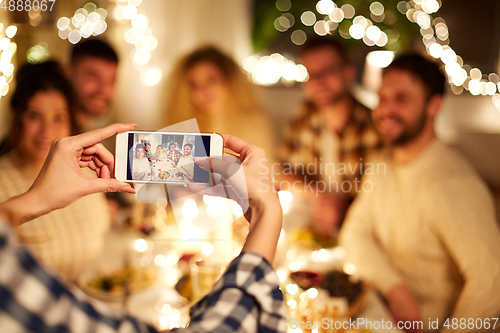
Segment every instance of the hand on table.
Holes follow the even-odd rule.
[[[131,130],[136,125],[130,124],[116,124],[78,135],[64,138],[54,141],[47,158],[35,182],[27,192],[2,204],[0,212],[8,210],[8,214],[12,223],[21,224],[56,209],[62,208],[84,196],[99,192],[116,192],[121,191],[131,193],[136,193],[130,185],[110,178],[110,173],[114,173],[114,156],[99,142],[102,140],[115,134]],[[83,173],[81,168],[88,167],[96,172],[98,178],[89,177]],[[7,208],[7,204],[12,207]]]
[[[421,321],[422,317],[419,304],[412,293],[407,286],[402,284],[395,287],[388,292],[385,297],[392,315],[396,323],[400,321],[404,322],[407,321],[412,322],[417,321]],[[409,329],[405,332],[412,333],[421,333],[424,331],[421,329]]]

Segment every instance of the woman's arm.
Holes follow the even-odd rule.
[[[0,204],[0,215],[14,227],[22,224],[54,210],[62,208],[84,196],[99,192],[116,192],[121,191],[131,193],[135,193],[134,189],[128,184],[110,178],[110,173],[114,173],[114,156],[99,142],[102,140],[115,134],[133,129],[134,124],[115,124],[110,126],[71,137],[55,140],[40,173],[32,186],[26,193],[12,198]],[[98,178],[89,178],[80,170],[87,167],[97,172]]]
[[[195,305],[191,311],[191,322],[188,328],[178,331],[189,332],[225,332],[229,331],[260,332],[286,332],[286,313],[277,275],[271,265],[275,252],[282,224],[282,210],[268,171],[264,172],[263,163],[267,163],[264,150],[249,144],[236,137],[224,135],[224,146],[240,155],[236,157],[226,157],[222,159],[211,159],[212,168],[208,159],[196,159],[196,163],[206,170],[212,170],[224,177],[223,185],[205,188],[198,185],[189,185],[190,189],[213,195],[220,195],[234,200],[240,204],[250,225],[249,233],[241,254],[233,260],[224,274],[207,296]]]
[[[249,233],[243,251],[252,251],[261,255],[269,262],[273,261],[276,248],[282,224],[282,210],[268,168],[262,168],[263,164],[267,165],[266,153],[263,149],[247,143],[241,139],[230,135],[224,135],[224,147],[234,152],[240,156],[225,156],[221,159],[215,158],[195,158],[195,162],[203,169],[220,174],[223,178],[223,182],[217,186],[193,185],[188,186],[191,190],[211,195],[221,196],[234,200],[241,206],[250,225]]]

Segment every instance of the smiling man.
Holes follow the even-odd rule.
[[[118,64],[118,57],[115,51],[106,43],[97,39],[90,39],[81,42],[73,48],[71,56],[71,65],[67,68],[67,73],[75,91],[77,99],[77,108],[76,119],[81,130],[86,131],[105,125],[110,121],[105,119],[112,103],[115,97],[116,80]]]
[[[194,176],[194,158],[192,154],[193,146],[191,143],[186,143],[183,147],[183,154],[184,154],[180,159],[177,165],[181,167],[187,172],[185,173],[189,181],[192,181]]]
[[[377,288],[384,296],[395,321],[423,321],[424,331],[445,331],[460,328],[461,332],[477,331],[475,324],[492,320],[500,315],[500,234],[496,219],[492,198],[486,186],[470,165],[456,152],[439,141],[435,136],[434,123],[442,104],[445,80],[437,65],[418,55],[407,55],[397,59],[384,70],[382,84],[379,93],[379,105],[372,113],[375,126],[381,138],[387,146],[387,150],[378,154],[376,160],[387,164],[387,173],[370,176],[374,191],[360,194],[349,211],[340,236],[340,244],[346,248],[347,260],[356,266],[359,276]],[[459,326],[464,321],[468,324]]]

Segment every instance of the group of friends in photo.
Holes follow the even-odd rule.
[[[500,312],[500,231],[491,194],[487,186],[467,160],[437,137],[434,127],[446,90],[446,78],[437,62],[416,53],[400,55],[383,72],[378,105],[371,111],[351,94],[357,72],[341,42],[329,37],[310,38],[301,48],[300,61],[307,69],[309,77],[302,85],[305,98],[286,127],[281,145],[276,143],[270,119],[259,104],[253,87],[239,65],[228,54],[213,46],[201,47],[184,56],[174,65],[168,87],[169,102],[162,118],[163,127],[196,117],[201,131],[224,133],[224,147],[236,153],[245,173],[245,184],[231,184],[229,191],[248,191],[249,207],[245,214],[251,225],[242,253],[233,261],[210,293],[191,309],[191,325],[177,332],[287,332],[285,305],[273,264],[284,215],[269,171],[263,176],[261,161],[276,161],[290,165],[327,164],[384,163],[386,173],[375,175],[281,174],[282,179],[318,181],[333,176],[348,182],[371,181],[373,190],[358,192],[315,191],[303,186],[311,218],[307,230],[321,242],[334,238],[345,249],[347,261],[356,267],[356,275],[371,286],[384,301],[393,321],[423,321],[426,332],[429,321],[466,318],[496,318]],[[110,212],[105,193],[116,192],[135,193],[131,185],[113,179],[114,159],[108,137],[134,129],[134,124],[109,124],[109,112],[115,101],[119,58],[111,46],[102,40],[90,38],[75,45],[66,68],[53,61],[21,66],[16,73],[16,87],[10,97],[10,127],[0,146],[0,332],[84,331],[101,332],[157,332],[153,327],[137,319],[96,305],[71,290],[77,276],[100,255],[110,224]],[[177,179],[194,180],[194,142],[185,140],[152,145],[150,140],[136,139],[133,147],[132,178],[141,181]],[[214,166],[224,178],[233,166],[228,161]],[[464,332],[478,331],[468,327]]]
[[[132,160],[132,180],[146,181],[157,180],[167,181],[171,175],[175,176],[177,181],[186,181],[191,182],[194,178],[194,144],[191,142],[184,143],[182,152],[178,147],[178,143],[173,141],[164,145],[158,144],[154,153],[151,149],[151,143],[147,140],[142,139],[135,145],[134,156]],[[168,153],[166,148],[168,146]]]

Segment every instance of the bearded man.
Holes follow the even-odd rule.
[[[492,198],[486,186],[475,171],[463,157],[436,138],[434,124],[443,100],[445,78],[436,64],[418,55],[406,55],[397,59],[384,70],[382,84],[379,93],[379,105],[371,112],[375,127],[388,149],[377,154],[376,163],[386,163],[386,173],[366,177],[373,184],[373,191],[359,194],[350,209],[340,235],[340,243],[346,249],[347,261],[355,265],[359,276],[374,286],[384,297],[395,321],[423,321],[423,325],[413,326],[408,332],[456,331],[465,332],[480,331],[479,327],[468,323],[489,321],[500,316],[500,236]],[[495,330],[500,326],[497,322]]]

